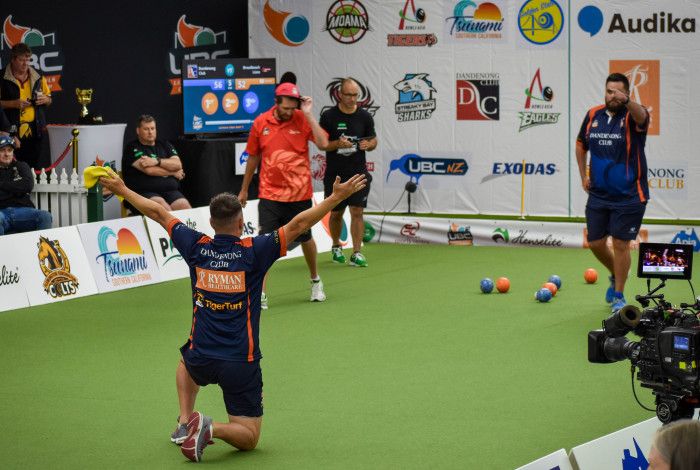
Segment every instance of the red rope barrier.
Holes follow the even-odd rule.
[[[46,168],[42,170],[38,170],[34,169],[34,171],[36,175],[40,175],[42,171],[47,172],[52,171],[55,167],[59,165],[68,153],[73,144],[73,140],[70,140],[67,146],[63,152],[60,156],[53,164]]]

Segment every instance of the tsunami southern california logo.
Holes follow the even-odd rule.
[[[323,31],[328,31],[333,39],[343,44],[351,44],[356,42],[363,38],[370,29],[369,21],[369,17],[366,9],[362,3],[358,1],[338,0],[331,5],[326,16],[326,25]]]
[[[287,46],[294,47],[299,46],[304,43],[308,36],[310,29],[309,22],[305,16],[290,12],[274,10],[270,4],[271,1],[267,0],[264,5],[263,10],[264,23],[267,30],[273,38],[282,44]]]
[[[125,228],[120,229],[116,234],[110,227],[104,226],[100,230],[97,237],[98,248],[100,253],[96,258],[96,263],[103,263],[105,280],[113,285],[117,286],[150,280],[152,276],[148,272],[148,263],[144,252],[136,236],[129,230]]]

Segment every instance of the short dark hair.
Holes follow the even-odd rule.
[[[284,98],[288,98],[288,99],[296,101],[298,104],[298,106],[301,102],[301,100],[297,98],[290,96],[275,96],[275,104],[279,105],[280,104],[282,103],[283,99]]]
[[[230,193],[220,193],[212,198],[209,205],[211,218],[218,224],[225,225],[232,223],[242,212],[242,207],[240,202],[236,196]]]
[[[11,60],[21,56],[30,55],[32,54],[31,48],[27,44],[23,43],[18,43],[11,47]]]
[[[626,91],[629,91],[629,81],[627,77],[623,74],[619,73],[611,73],[607,78],[605,83],[612,82],[622,82]]]
[[[155,122],[155,118],[151,115],[147,114],[143,114],[138,118],[137,123],[137,127],[142,127],[140,126],[144,123]]]

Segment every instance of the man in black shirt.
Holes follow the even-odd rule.
[[[33,188],[35,176],[27,163],[15,160],[14,151],[14,139],[9,136],[0,136],[0,235],[13,232],[23,232],[49,229],[52,225],[52,215],[45,211],[35,209],[29,195]]]
[[[192,207],[180,190],[179,181],[183,179],[185,174],[182,168],[182,164],[175,149],[169,142],[155,139],[157,135],[155,119],[149,115],[142,115],[138,120],[136,131],[138,139],[127,144],[124,150],[122,162],[122,169],[124,180],[129,187],[137,193],[158,203],[168,211],[173,210],[188,209]]]
[[[326,197],[331,194],[334,180],[338,175],[344,182],[355,174],[367,174],[367,184],[365,188],[338,204],[332,211],[330,217],[330,230],[333,241],[332,260],[343,265],[346,261],[340,242],[343,215],[345,208],[349,206],[351,221],[350,231],[353,245],[353,252],[349,261],[350,266],[367,267],[367,262],[361,252],[361,247],[364,229],[363,211],[367,204],[371,178],[366,169],[365,152],[375,150],[377,143],[373,118],[366,110],[358,106],[359,86],[353,79],[347,78],[341,81],[340,98],[337,106],[325,111],[320,118],[320,126],[329,133],[329,144],[326,148],[326,167],[324,179],[324,186]]]

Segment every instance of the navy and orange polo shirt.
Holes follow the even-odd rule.
[[[315,142],[311,128],[302,111],[295,110],[290,121],[279,121],[274,117],[274,107],[256,118],[250,132],[246,150],[249,155],[259,155],[261,159],[261,165],[259,173],[259,198],[282,202],[293,202],[309,200],[312,196],[312,187],[308,141]]]
[[[185,357],[202,357],[240,362],[252,362],[262,357],[259,346],[260,301],[264,276],[275,261],[286,254],[286,241],[283,227],[271,233],[243,239],[230,235],[217,234],[213,239],[188,227],[176,218],[168,225],[168,232],[175,246],[189,266],[193,299],[193,314],[191,332],[183,351]]]
[[[649,112],[643,125],[637,125],[626,108],[613,115],[608,114],[605,106],[601,105],[588,111],[583,121],[577,140],[577,145],[590,152],[590,178],[591,182],[589,204],[593,201],[638,204],[647,202],[649,198],[647,175],[647,163],[644,150],[649,120]]]

